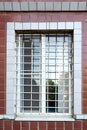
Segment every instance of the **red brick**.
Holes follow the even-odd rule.
[[[67,13],[67,16],[65,12],[66,17],[63,15],[63,16],[61,16],[60,22],[62,20],[63,22],[72,22],[72,21],[74,22],[75,21],[75,17],[74,17],[75,13],[71,13],[71,14],[70,13]],[[64,16],[64,18],[66,21],[63,20],[63,16]],[[61,15],[62,15],[62,14]]]
[[[29,17],[29,13],[22,13],[21,16],[21,21],[24,22],[29,22],[30,18]]]
[[[4,99],[5,95],[5,93],[1,92],[0,93],[0,99]]]
[[[51,21],[54,22],[60,22],[60,13],[58,14],[59,13],[54,13],[56,14],[51,16]]]
[[[30,122],[30,130],[37,130],[37,129],[38,125],[37,127],[37,122]]]
[[[87,91],[87,84],[83,84],[82,89],[82,91]]]
[[[0,37],[5,37],[6,35],[6,31],[4,30],[0,30]]]
[[[13,13],[6,13],[5,22],[9,22],[13,21]]]
[[[4,130],[12,130],[12,124],[11,120],[5,120],[4,123]]]
[[[84,59],[82,63],[83,68],[87,68],[87,63]],[[87,55],[87,54],[86,53],[86,55]]]
[[[4,22],[0,22],[0,30],[5,30],[6,28],[6,24]]]
[[[87,69],[86,68],[82,70],[82,75],[85,76],[87,75]],[[84,62],[84,64],[85,64],[85,63]]]
[[[0,77],[0,83],[3,84],[5,83],[5,81],[4,77]]]
[[[87,99],[86,99],[82,101],[82,105],[83,107],[87,107]]]
[[[82,46],[82,51],[83,53],[87,53],[87,45],[83,45],[85,46]]]
[[[82,97],[85,99],[87,99],[87,92],[82,92]]]
[[[0,115],[5,114],[5,107],[1,108],[0,109],[0,114],[2,114]]]
[[[56,122],[56,130],[63,130],[64,124],[63,122]]]
[[[83,107],[82,109],[82,113],[85,114],[87,114],[87,107]]]
[[[3,76],[4,76],[4,79],[5,77],[4,73],[5,75],[5,70],[0,69],[0,75]]]
[[[45,130],[46,128],[46,122],[39,122],[39,129],[42,130],[42,129]]]
[[[82,58],[83,56],[83,60],[87,60],[87,58],[86,54],[83,53]]]
[[[13,130],[20,130],[20,122],[18,121],[14,121],[13,124]]]
[[[75,121],[74,124],[74,130],[81,130],[81,121]]]
[[[0,91],[3,91],[4,93],[5,87],[5,82],[3,83],[4,82],[1,83],[0,81]]]
[[[1,100],[0,98],[0,108],[4,107],[5,103],[5,100]]]
[[[63,22],[67,21],[67,15],[68,17],[67,13],[64,13],[64,12],[60,14],[60,21]]]
[[[87,79],[84,75],[84,79],[83,77],[82,81],[85,85],[86,83],[87,85]]]
[[[52,15],[53,17],[52,13],[46,13],[46,21],[50,22],[52,19]]]
[[[0,47],[0,53],[5,53],[6,49],[5,51],[5,47]]]
[[[83,121],[83,130],[87,130],[87,121]]]
[[[38,17],[38,21],[41,22],[42,22],[46,21],[46,15],[43,13],[39,13]]]
[[[83,21],[83,23],[82,30],[85,36],[86,36],[84,32],[85,31],[87,30],[87,21]],[[86,18],[87,20],[87,15]],[[83,15],[83,17],[84,17],[84,16]]]
[[[3,120],[0,120],[0,128],[4,127],[3,126]]]
[[[24,122],[26,121],[22,122],[22,130],[29,130],[29,122]]]
[[[0,91],[4,91],[4,84],[0,84]]]
[[[72,130],[72,122],[65,122],[65,130]]]
[[[5,63],[4,62],[0,62],[0,69],[4,69]]]
[[[48,122],[48,130],[54,130],[55,128],[55,122],[50,122],[52,121]]]
[[[3,127],[0,127],[0,130],[3,130]]]
[[[0,12],[0,22],[5,22],[5,13]]]
[[[5,53],[0,53],[0,61],[5,61]]]
[[[77,21],[82,21],[83,19],[83,15],[78,12],[74,14],[74,19]]]
[[[6,44],[5,41],[5,37],[3,38],[4,37],[0,37],[0,47],[4,47],[4,49],[6,45],[4,44]]]
[[[38,17],[39,14],[37,13],[31,13],[29,14],[30,22],[39,22]]]
[[[82,80],[83,78],[83,83],[86,83],[87,81],[87,76],[83,76]]]
[[[15,13],[11,14],[13,18],[13,21],[16,22],[22,22],[21,19],[21,13]]]
[[[87,42],[87,37],[83,37],[82,42],[85,47],[87,44],[86,40]]]

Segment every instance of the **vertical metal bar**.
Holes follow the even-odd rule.
[[[68,39],[68,59],[69,71],[68,69],[69,73],[69,114],[71,114],[71,82],[72,78],[71,74],[72,72],[70,71],[72,71],[70,66],[72,63],[72,59],[71,55],[72,56],[71,52],[72,54],[72,50],[71,41],[69,44],[69,40]],[[71,63],[69,63],[69,57],[70,57],[70,61]],[[70,44],[70,47],[69,45]]]
[[[64,66],[65,66],[64,61],[64,57],[65,59],[64,54],[64,49],[65,37],[65,33],[63,36],[63,109],[62,107],[63,111],[64,114],[64,105],[65,101],[64,96],[65,92],[64,94],[65,82],[65,77]]]
[[[46,57],[47,59],[47,64],[46,62],[47,70],[46,74],[48,79],[46,81],[47,86],[46,87],[46,110],[48,114],[49,110],[49,100],[48,102],[49,96],[49,82],[48,84],[49,76],[49,55],[50,45],[49,34],[47,37],[47,42],[46,40],[47,44],[46,42],[47,46],[47,52],[48,52],[46,56],[48,57]]]
[[[31,104],[30,108],[31,114],[33,112],[32,109],[33,105],[32,104],[33,99],[32,96],[33,92],[32,94],[32,82],[34,71],[33,73],[34,65],[34,61],[33,63],[34,57],[34,49],[33,51],[34,48],[33,43],[33,39],[31,34],[31,42],[32,40],[31,45],[31,93],[30,106]],[[33,49],[32,50],[32,48],[33,48]]]
[[[20,113],[20,77],[21,79],[20,74],[20,61],[21,63],[20,58],[20,36],[19,34],[18,41],[18,49],[17,47],[18,53],[17,54],[18,60],[16,64],[18,64],[17,71],[18,72],[17,79],[18,80],[17,85],[17,113]]]
[[[45,113],[46,111],[46,81],[45,76],[46,78],[45,71],[45,37],[46,36],[42,35],[42,113]]]
[[[21,48],[23,52],[22,57],[22,63],[21,61],[22,67],[22,77],[23,75],[22,83],[23,81],[22,88],[23,86],[22,90],[23,96],[23,100],[25,100],[24,97],[24,77],[25,79],[24,74],[25,76],[24,69],[24,48],[25,50],[24,45],[24,34],[23,36],[22,40],[23,38],[22,43],[22,48]],[[24,106],[25,108],[24,103],[24,101],[20,101],[23,102],[22,104],[23,106],[22,105],[23,111],[24,113]]]
[[[57,71],[56,67],[57,69],[56,65],[57,67],[56,61],[57,63],[57,35],[54,37],[56,37],[55,46],[55,81],[56,79],[55,84],[56,82],[55,91],[55,112],[57,112],[57,92],[58,94],[57,85],[57,74],[56,69]]]

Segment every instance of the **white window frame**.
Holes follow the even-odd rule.
[[[15,31],[18,30],[54,30],[73,30],[74,44],[74,115],[78,115],[82,114],[82,103],[81,105],[82,98],[81,94],[82,84],[82,61],[81,57],[82,53],[82,31],[81,22],[40,22],[32,23],[14,22],[8,22],[7,25],[7,50],[6,65],[7,69],[6,70],[6,114],[8,115],[12,115],[17,114],[17,120],[52,120],[67,120],[67,121],[72,119],[72,118],[67,116],[63,117],[63,113],[62,116],[59,116],[53,113],[54,114],[46,113],[45,115],[45,109],[42,113],[38,114],[32,114],[31,115],[27,117],[28,116],[23,113],[24,114],[17,113],[16,104],[17,106],[16,100],[17,92],[15,78],[16,78],[16,74],[15,69],[16,71],[15,64],[15,57],[16,53],[15,48],[16,45],[15,40]],[[44,72],[44,69],[42,65],[43,70]],[[44,96],[41,97],[45,98]],[[46,74],[42,75],[45,76],[45,75]],[[43,61],[45,61],[44,59]],[[33,115],[33,117],[31,116]]]

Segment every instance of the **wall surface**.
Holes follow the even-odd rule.
[[[87,130],[87,121],[82,121],[68,122],[19,122],[11,120],[1,120],[0,123],[0,130]]]
[[[7,26],[7,22],[80,22],[78,21],[82,22],[82,112],[83,114],[87,114],[87,12],[0,12],[0,113],[1,115],[6,113],[6,39],[7,35],[6,34]],[[0,120],[0,130],[87,130],[87,120],[77,120],[73,122],[51,122],[31,122],[27,121],[25,122],[21,121],[9,120],[2,119],[4,120]],[[34,2],[41,1],[45,2],[50,1],[48,0],[30,0],[31,1],[36,1]],[[17,1],[19,2],[24,0],[7,0],[6,1],[10,2]],[[64,0],[50,0],[51,1],[55,1],[60,2],[64,1],[65,2]],[[71,2],[71,0],[66,0],[66,2]],[[0,0],[0,2],[4,2],[5,0]],[[82,0],[77,0],[79,2],[81,1],[82,3]],[[29,0],[25,0],[26,1],[30,1]],[[83,0],[86,1],[87,3],[87,0]]]
[[[44,12],[46,13],[40,12],[36,12],[28,13],[30,12],[23,13],[11,12],[5,13],[7,12],[4,12],[0,13],[0,114],[6,113],[5,112],[5,98],[6,80],[6,34],[7,22],[73,22],[77,22],[81,21],[82,23],[82,98],[82,108],[83,114],[87,114],[87,61],[86,63],[87,57],[87,35],[86,37],[87,31],[87,16],[86,12],[79,13],[69,12],[54,12],[56,13],[48,12]]]

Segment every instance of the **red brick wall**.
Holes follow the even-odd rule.
[[[25,122],[21,122],[10,120],[0,120],[0,130],[87,130],[87,121],[83,121],[81,120],[73,122],[27,122],[29,121]]]
[[[6,102],[5,97],[5,85],[6,87],[5,83],[6,79],[5,80],[6,76],[5,77],[6,73],[6,55],[5,57],[6,53],[6,26],[5,17],[5,13],[2,13],[2,15],[0,15],[0,114],[6,113],[5,112],[5,100]]]
[[[87,14],[84,12],[75,12],[77,13],[71,12],[56,12],[54,13],[50,12],[46,13],[41,12],[35,13],[36,12],[28,13],[30,12],[24,13],[20,12],[7,12],[9,13],[4,12],[2,13],[0,13],[0,114],[4,114],[5,112],[5,108],[6,100],[5,95],[6,95],[5,91],[6,87],[6,23],[9,22],[51,22],[49,21],[54,22],[67,22],[71,21],[72,22],[76,22],[81,21],[82,23],[82,110],[83,114],[87,114]],[[81,121],[81,120],[73,122],[20,122],[22,121],[18,122],[13,120],[0,120],[0,130],[87,130],[87,121]]]
[[[6,82],[5,84],[6,78],[6,65],[5,67],[6,63],[6,23],[9,22],[45,22],[43,21],[48,22],[53,21],[53,22],[57,21],[64,22],[69,21],[67,22],[71,21],[73,22],[76,21],[81,21],[82,23],[82,94],[83,98],[82,102],[83,114],[87,114],[87,61],[86,63],[87,59],[87,14],[85,13],[72,13],[68,12],[62,13],[63,12],[59,13],[50,13],[52,12],[48,13],[36,13],[32,12],[34,13],[0,13],[0,114],[5,113],[5,94]]]

